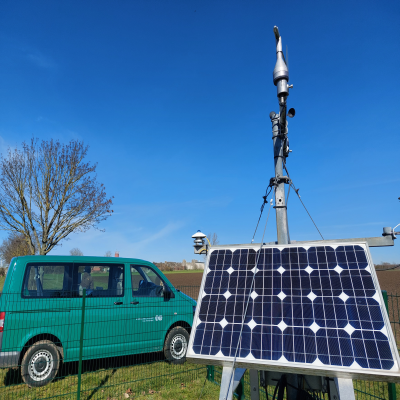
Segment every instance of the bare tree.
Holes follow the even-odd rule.
[[[70,250],[70,255],[75,256],[83,256],[83,252],[78,248],[74,248]]]
[[[4,262],[7,267],[10,263],[13,257],[23,256],[31,254],[30,249],[25,239],[24,235],[18,234],[13,233],[8,236],[8,238],[4,239],[0,247],[0,257]]]
[[[97,228],[98,224],[103,221],[111,215],[112,198],[107,198],[104,185],[97,182],[96,169],[97,165],[84,162],[89,147],[84,145],[81,141],[72,141],[65,145],[53,140],[40,142],[36,139],[32,139],[30,143],[22,143],[22,150],[9,148],[7,156],[0,157],[0,228],[19,235],[23,235],[31,254],[45,255],[49,252],[71,233],[84,232],[92,227]]]
[[[209,233],[207,236],[208,240],[210,241],[211,245],[215,245],[219,244],[219,241],[218,236],[215,232],[213,233]]]
[[[105,255],[103,256],[106,257],[111,257],[112,255],[111,251],[106,251]]]

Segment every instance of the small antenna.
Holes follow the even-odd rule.
[[[280,36],[278,27],[277,26],[273,26],[275,27],[273,28],[276,40],[279,40]]]

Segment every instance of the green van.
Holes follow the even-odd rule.
[[[31,386],[42,386],[54,379],[62,362],[78,361],[82,336],[83,340],[82,360],[86,360],[163,351],[167,360],[173,363],[181,363],[185,361],[187,346],[196,303],[193,299],[173,287],[166,277],[152,263],[138,259],[103,257],[47,256],[26,256],[12,259],[0,299],[0,368],[20,367],[23,381]]]

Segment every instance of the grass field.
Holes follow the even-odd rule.
[[[112,400],[141,397],[141,399],[155,400],[168,399],[179,399],[194,400],[198,398],[202,389],[202,400],[209,400],[218,398],[219,390],[218,386],[207,381],[205,385],[206,367],[187,363],[178,367],[162,361],[155,363],[103,370],[86,372],[82,374],[81,399],[86,400],[96,399],[107,400]],[[41,388],[30,388],[21,381],[18,370],[0,370],[0,398],[10,400],[31,400],[56,398],[62,400],[76,399],[76,393],[78,381],[77,375],[68,375],[65,366],[60,373],[66,375]],[[74,374],[76,366],[72,364],[72,371]]]
[[[204,270],[200,269],[196,269],[198,270],[185,270],[169,271],[163,271],[163,274],[167,275],[170,274],[187,273],[203,273]]]
[[[201,396],[201,400],[214,400],[219,398],[220,386],[205,380],[206,374],[206,367],[187,363],[180,366],[174,366],[162,361],[140,365],[94,370],[84,364],[81,385],[81,400],[119,400],[131,398],[139,398],[145,400],[197,400]],[[30,388],[21,382],[18,369],[6,370],[0,370],[0,398],[10,400],[32,400],[56,398],[62,400],[75,400],[78,381],[76,373],[77,363],[69,363],[73,366],[63,368],[59,373],[64,376],[41,388]],[[354,388],[359,390],[356,395],[357,400],[388,399],[388,393],[387,384],[378,382],[354,381]],[[250,387],[247,382],[244,387],[246,398],[250,398]],[[216,366],[215,375],[216,380],[220,381],[221,368]],[[249,381],[248,372],[245,373],[245,381]],[[269,392],[271,396],[274,388],[269,386]],[[396,385],[398,391],[400,385]]]

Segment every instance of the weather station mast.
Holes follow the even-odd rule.
[[[277,89],[277,95],[279,106],[279,114],[273,111],[269,114],[272,124],[272,134],[275,172],[275,177],[271,179],[270,186],[274,188],[276,217],[277,240],[277,244],[290,244],[290,240],[287,211],[285,186],[291,183],[290,177],[284,174],[284,168],[287,173],[286,164],[286,160],[290,152],[288,134],[288,124],[287,117],[292,118],[296,115],[294,107],[287,111],[287,98],[289,95],[289,89],[293,89],[293,84],[289,84],[288,50],[286,48],[286,59],[284,56],[282,46],[282,39],[280,35],[278,27],[275,25],[273,29],[276,41],[276,63],[273,72],[273,82]],[[303,377],[293,374],[284,374],[271,372],[259,371],[262,383],[282,380],[283,374],[287,385],[286,390],[288,400],[295,400],[299,397],[298,389]],[[345,380],[341,379],[336,381],[336,388],[331,384],[331,393],[339,399],[339,391],[342,390],[342,396],[349,400],[354,399],[354,392],[351,380]],[[323,388],[324,376],[316,380],[317,376],[306,376],[305,379],[308,383],[310,389],[318,391],[324,389],[327,390],[328,384]],[[253,392],[259,392],[257,379],[253,379]],[[259,396],[253,395],[252,400],[259,399]]]
[[[295,116],[294,108],[287,110],[287,98],[293,85],[289,84],[288,56],[284,57],[279,29],[275,25],[276,63],[273,72],[273,82],[277,89],[279,113],[271,112],[272,132],[275,175],[270,180],[252,242],[247,244],[212,245],[200,230],[193,235],[195,254],[206,254],[207,258],[188,347],[187,358],[191,362],[222,366],[219,400],[232,400],[235,392],[243,380],[244,372],[249,371],[251,400],[260,400],[260,385],[268,399],[268,387],[275,386],[274,398],[283,399],[285,391],[287,400],[315,399],[314,394],[326,394],[330,400],[355,400],[353,379],[388,381],[389,400],[396,400],[395,382],[400,382],[400,359],[369,248],[374,247],[393,246],[398,232],[389,227],[384,227],[382,236],[358,238],[325,240],[304,205],[289,175],[285,160],[289,155],[288,124],[287,119]],[[290,242],[285,185],[294,190],[323,240]],[[277,242],[264,243],[264,236],[272,206],[276,213]],[[261,243],[253,243],[264,208],[269,203],[269,208]],[[373,330],[376,340],[363,341],[364,348],[359,346],[359,339],[371,336]],[[267,197],[274,190],[275,205]]]
[[[275,186],[275,204],[276,214],[277,236],[278,244],[290,244],[288,224],[287,209],[285,198],[285,184],[289,184],[289,177],[283,175],[283,165],[287,163],[285,161],[289,154],[289,147],[287,123],[287,98],[289,94],[289,89],[294,87],[289,84],[289,70],[283,55],[281,37],[279,33],[278,27],[274,26],[274,31],[276,42],[276,55],[277,59],[275,67],[273,71],[273,80],[274,84],[277,88],[277,95],[279,102],[279,113],[271,112],[270,117],[272,124],[274,158],[275,170],[275,178],[270,181]],[[288,114],[289,117],[293,117],[296,111],[292,108]]]

